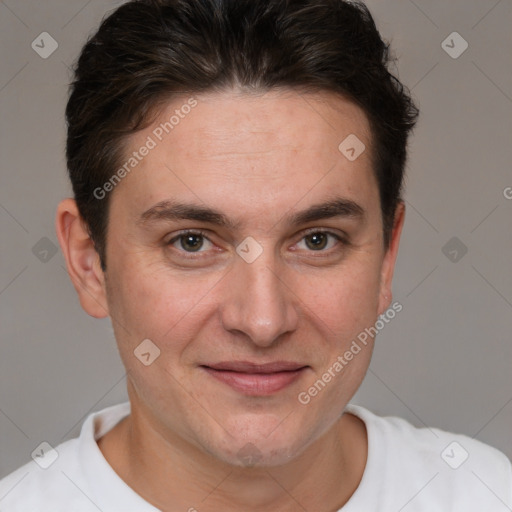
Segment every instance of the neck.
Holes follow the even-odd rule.
[[[181,438],[167,433],[163,436],[147,418],[132,407],[132,413],[98,441],[99,449],[116,472],[130,487],[147,501],[165,512],[185,511],[194,512],[237,512],[241,510],[255,512],[274,510],[289,512],[300,510],[313,510],[321,512],[331,512],[340,509],[355,491],[362,477],[367,457],[366,430],[362,421],[351,414],[343,414],[332,428],[308,447],[300,456],[282,466],[242,468],[226,464]]]

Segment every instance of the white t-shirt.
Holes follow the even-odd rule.
[[[445,432],[438,429],[417,428],[403,419],[392,417],[380,417],[359,406],[349,405],[346,410],[364,420],[368,435],[368,458],[361,483],[347,504],[340,511],[345,512],[435,512],[439,511],[484,512],[510,512],[512,508],[512,466],[506,456],[497,450],[469,437]],[[54,449],[44,444],[33,456],[34,460],[23,466],[0,481],[0,512],[157,512],[158,510],[133,491],[114,471],[103,456],[96,442],[101,437],[130,412],[130,404],[126,402],[89,415],[83,424],[80,437],[64,442]]]

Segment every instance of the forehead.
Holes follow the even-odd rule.
[[[315,151],[336,150],[339,142],[352,131],[356,131],[369,142],[370,129],[366,116],[358,106],[338,95],[326,92],[305,94],[287,89],[256,93],[235,90],[194,96],[198,104],[190,113],[185,115],[169,134],[162,134],[163,138],[171,134],[188,156],[211,159],[222,158],[230,154],[239,154],[260,156],[265,152],[280,151]],[[182,97],[174,100],[163,110],[155,123],[156,129],[163,124],[165,133],[165,122],[170,119],[169,114],[184,109],[191,97]],[[190,131],[194,131],[194,137],[190,137]]]
[[[157,117],[151,125],[130,137],[127,141],[125,159],[145,146],[152,147],[140,159],[115,192],[113,200],[123,189],[136,210],[146,209],[152,204],[172,198],[200,201],[216,207],[235,208],[250,204],[268,208],[288,208],[306,195],[315,203],[327,192],[354,196],[368,194],[368,189],[376,186],[373,176],[370,154],[371,141],[369,124],[366,115],[358,106],[340,96],[325,92],[304,94],[288,90],[253,93],[233,91],[176,97],[161,108]],[[366,148],[355,160],[348,158],[343,145],[345,140],[362,145],[355,148],[359,153],[362,147]]]

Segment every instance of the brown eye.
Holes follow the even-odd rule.
[[[166,245],[172,246],[179,251],[187,253],[204,253],[213,246],[212,242],[201,232],[185,231],[171,239]]]
[[[296,246],[299,250],[311,253],[315,252],[327,255],[337,250],[341,250],[346,243],[344,239],[341,236],[329,231],[316,230],[312,229],[303,236]]]
[[[191,234],[181,235],[180,238],[180,244],[183,249],[189,252],[195,252],[199,250],[204,245],[204,240],[202,235],[195,234],[189,233]]]
[[[308,235],[304,238],[306,242],[306,246],[310,249],[315,250],[323,250],[327,246],[328,240],[328,234],[321,232],[316,232]]]

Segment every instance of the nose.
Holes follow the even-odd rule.
[[[233,269],[229,274],[229,278],[225,284],[226,288],[226,299],[221,306],[221,315],[223,327],[232,333],[242,333],[251,342],[261,348],[269,347],[278,341],[286,333],[292,332],[297,328],[299,317],[297,309],[297,297],[279,274],[279,270],[273,261],[273,257],[266,257],[265,252],[254,262],[248,263],[241,258],[237,260]]]

